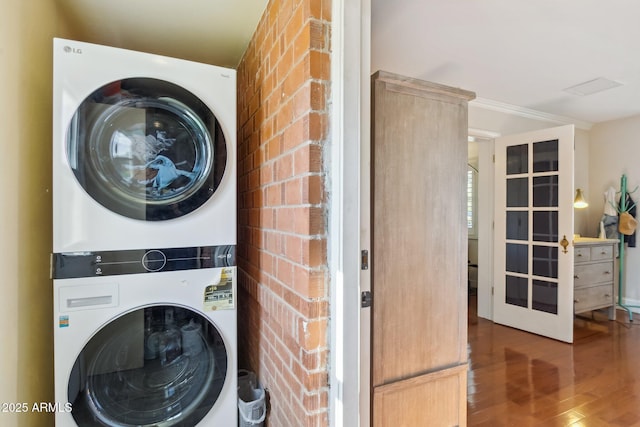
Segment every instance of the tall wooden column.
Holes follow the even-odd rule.
[[[372,356],[373,418],[375,427],[418,426],[453,426],[466,424],[467,326],[467,265],[466,188],[468,133],[467,103],[476,96],[470,92],[378,71],[373,77],[372,146],[372,285],[373,295]]]

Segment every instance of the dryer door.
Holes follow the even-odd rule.
[[[69,402],[73,403],[72,415],[78,425],[131,426],[195,426],[210,410],[220,396],[227,373],[227,353],[223,339],[215,325],[202,315],[184,307],[164,305],[146,307],[126,314],[112,321],[94,335],[77,358],[71,373],[68,389]]]
[[[148,221],[159,221],[180,217],[197,209],[212,196],[220,183],[225,169],[227,148],[223,132],[213,112],[194,94],[170,82],[149,78],[128,78],[104,85],[88,96],[78,107],[67,129],[67,155],[69,163],[79,183],[90,196],[109,210],[128,217]]]

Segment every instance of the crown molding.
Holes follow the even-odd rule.
[[[482,129],[472,128],[468,128],[468,136],[476,140],[480,139],[481,140],[491,140],[501,136],[500,132],[496,132]]]
[[[477,98],[469,102],[470,105],[480,108],[514,115],[530,119],[545,121],[561,125],[574,124],[577,128],[589,131],[593,125],[593,123],[562,116],[550,114],[518,106],[482,98]]]

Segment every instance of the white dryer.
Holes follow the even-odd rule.
[[[53,150],[53,253],[103,250],[205,247],[236,244],[236,75],[235,70],[150,54],[62,39],[54,39]]]
[[[60,409],[56,414],[56,427],[97,426],[183,426],[237,426],[237,356],[235,299],[236,285],[236,268],[224,266],[223,262],[212,268],[140,274],[117,274],[118,269],[106,266],[105,276],[97,277],[82,277],[82,271],[92,269],[81,265],[94,263],[101,253],[67,255],[54,266],[57,276],[67,278],[54,280],[54,331],[55,401]],[[122,252],[117,264],[135,261],[135,252]]]

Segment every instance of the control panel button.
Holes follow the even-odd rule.
[[[146,252],[142,258],[142,265],[144,269],[150,272],[156,272],[162,270],[166,264],[167,260],[166,255],[162,251],[158,250],[151,250]]]

